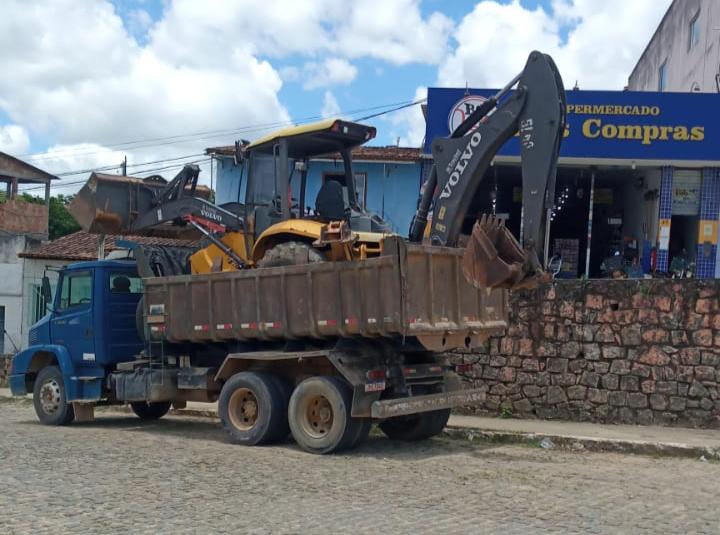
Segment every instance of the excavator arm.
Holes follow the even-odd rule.
[[[464,256],[464,272],[469,281],[479,288],[516,287],[542,277],[543,265],[542,253],[545,247],[547,217],[554,201],[556,166],[566,119],[565,95],[562,80],[551,57],[538,52],[532,52],[522,72],[500,91],[481,105],[448,137],[433,140],[431,146],[434,162],[410,231],[410,241],[421,241],[429,228],[429,240],[433,245],[457,246],[463,223],[480,183],[498,151],[514,134],[519,134],[522,161],[523,239],[521,245],[504,226],[503,222],[492,216],[483,216],[475,225]],[[432,204],[433,219],[428,224],[428,214]]]

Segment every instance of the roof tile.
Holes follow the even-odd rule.
[[[43,244],[33,250],[22,252],[18,256],[26,258],[81,261],[80,260],[96,260],[100,235],[79,231]],[[117,239],[126,239],[145,245],[184,246],[193,245],[198,243],[194,241],[155,237],[106,235],[105,253],[118,249],[115,243]]]

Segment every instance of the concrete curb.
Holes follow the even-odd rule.
[[[477,440],[487,442],[506,444],[524,444],[549,449],[557,449],[571,451],[611,452],[655,456],[669,456],[720,461],[720,450],[709,447],[702,447],[680,443],[643,441],[639,440],[620,439],[607,439],[592,437],[575,436],[488,430],[456,426],[448,426],[444,432],[447,436],[472,441]]]
[[[706,447],[675,442],[667,442],[590,437],[579,435],[492,430],[464,425],[448,425],[443,434],[452,439],[502,444],[522,444],[534,447],[572,451],[610,452],[654,456],[667,456],[720,461],[720,448]],[[197,417],[219,419],[216,410],[206,410],[194,408],[171,409],[170,414],[176,416]],[[0,400],[14,400],[18,402],[31,402],[31,397],[14,398],[9,395],[9,391],[3,389],[0,393]],[[128,405],[108,407],[104,410],[126,413],[132,412]]]

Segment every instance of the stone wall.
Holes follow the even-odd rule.
[[[11,363],[12,357],[11,355],[0,355],[0,388],[4,388],[8,387],[7,379],[10,372]]]
[[[720,281],[654,279],[643,280],[559,281],[532,291],[517,292],[512,294],[510,326],[505,337],[491,338],[483,349],[472,354],[455,353],[450,358],[456,363],[472,363],[472,371],[463,378],[477,387],[488,387],[487,401],[479,411],[526,417],[602,422],[720,427],[720,395],[718,389],[720,374],[720,311],[718,305]]]

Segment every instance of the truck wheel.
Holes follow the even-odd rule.
[[[358,418],[357,432],[356,432],[355,436],[351,438],[350,442],[347,447],[347,449],[352,449],[361,444],[368,438],[371,429],[372,423],[371,418]]]
[[[223,426],[233,442],[244,445],[266,444],[287,437],[287,399],[276,379],[271,374],[254,372],[241,372],[231,377],[222,388],[218,402],[218,411]]]
[[[318,251],[308,244],[297,241],[287,241],[289,242],[280,243],[265,252],[264,256],[257,263],[258,267],[272,267],[309,264],[323,262],[324,258]]]
[[[74,420],[74,411],[72,405],[67,402],[66,393],[61,371],[57,366],[49,366],[42,369],[38,374],[34,384],[33,395],[34,408],[40,422],[45,425],[66,425],[70,423]]]
[[[414,415],[391,418],[379,424],[380,429],[388,438],[396,440],[415,441],[426,439],[436,435],[442,432],[446,425],[450,415],[450,409],[444,409],[442,410],[414,414]]]
[[[301,448],[311,453],[324,454],[351,448],[360,437],[363,421],[350,415],[352,399],[352,393],[348,383],[336,377],[320,376],[308,378],[298,385],[291,397],[288,412],[289,423],[293,437]]]
[[[155,420],[159,419],[167,414],[171,406],[171,402],[146,402],[142,401],[140,402],[131,402],[130,405],[133,412],[142,420]]]

